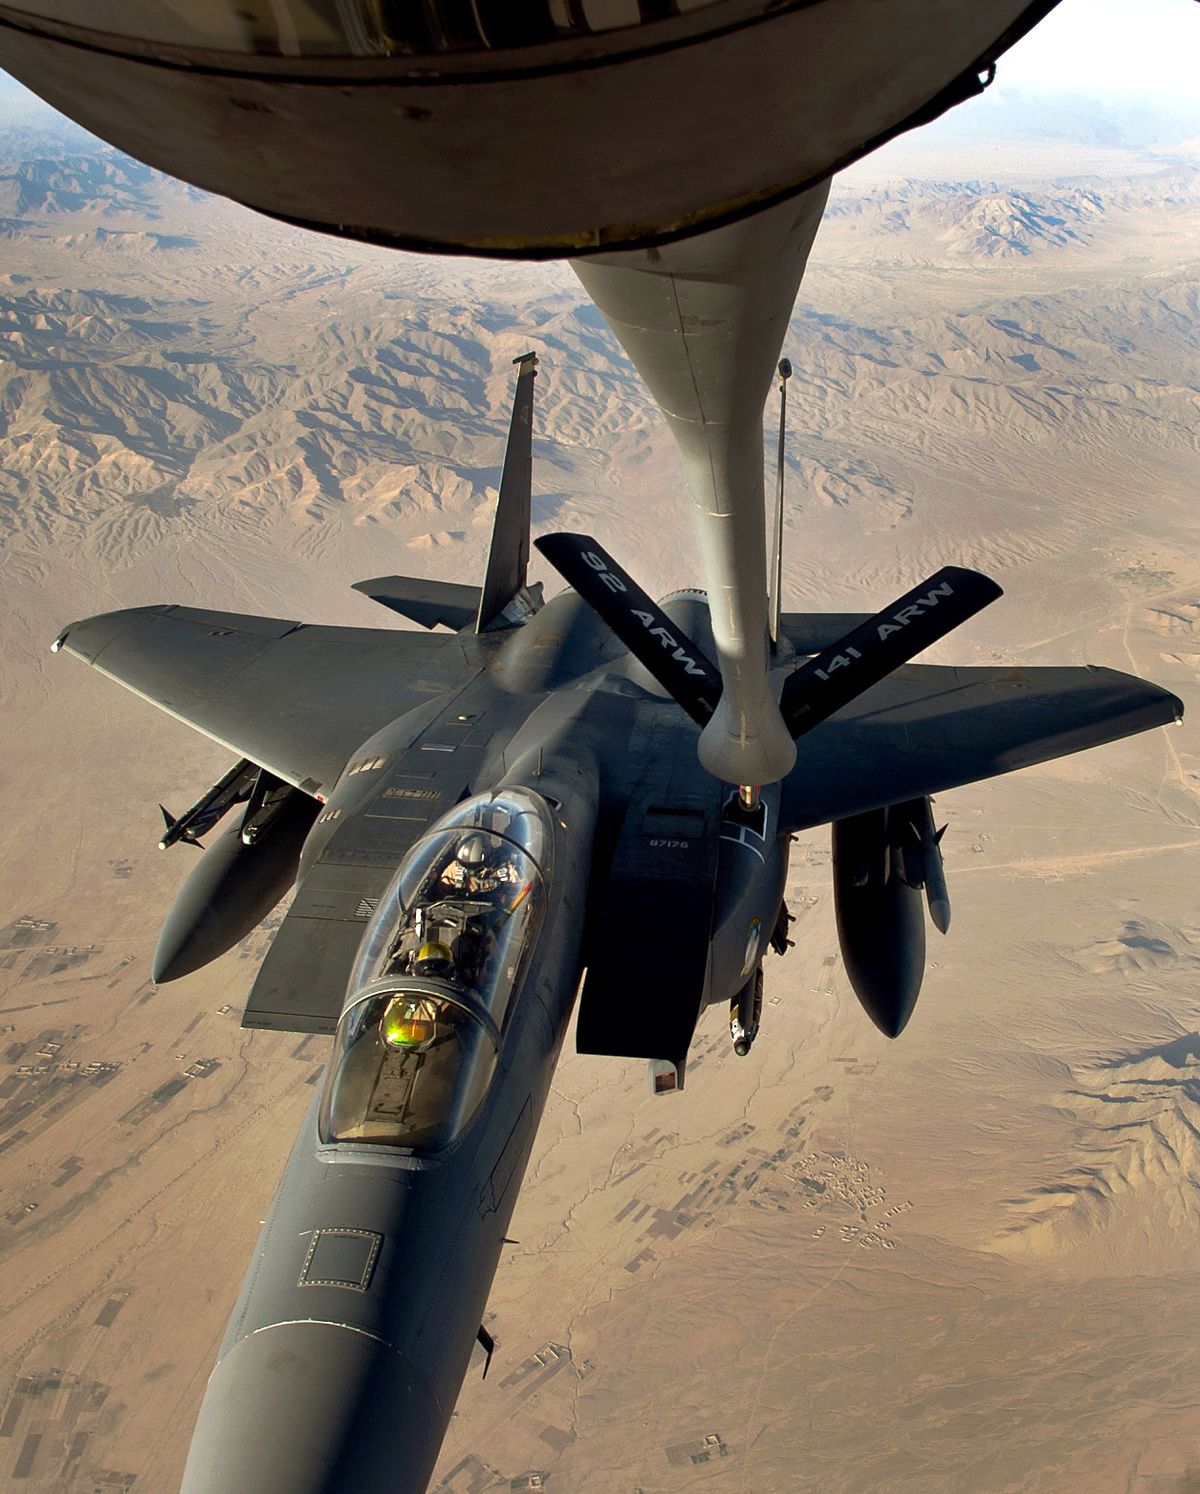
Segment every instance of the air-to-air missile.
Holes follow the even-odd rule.
[[[939,932],[945,934],[949,931],[951,907],[945,878],[941,841],[945,828],[934,829],[931,799],[924,797],[910,804],[913,839],[905,851],[910,869],[909,880],[924,888],[931,920]]]

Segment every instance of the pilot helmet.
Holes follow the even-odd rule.
[[[431,978],[449,978],[454,972],[454,961],[451,949],[439,941],[431,940],[421,945],[413,965],[413,972],[416,976]]]
[[[467,837],[460,846],[457,852],[457,860],[466,871],[477,871],[483,868],[490,859],[488,843],[483,835],[477,833]]]

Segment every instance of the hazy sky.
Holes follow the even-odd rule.
[[[1080,93],[1100,98],[1128,97],[1200,99],[1200,5],[1194,0],[1063,0],[1059,7],[999,61],[998,80],[1003,85],[1043,94]]]

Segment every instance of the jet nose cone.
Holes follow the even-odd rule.
[[[237,1343],[219,1362],[209,1382],[190,1448],[180,1494],[424,1494],[438,1454],[445,1419],[420,1373],[382,1341],[362,1331],[327,1322],[289,1322],[262,1329]]]

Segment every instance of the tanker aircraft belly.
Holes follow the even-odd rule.
[[[784,889],[792,831],[831,823],[839,935],[850,980],[873,1022],[894,1037],[910,1018],[924,969],[924,899],[942,932],[950,909],[930,795],[1177,719],[1180,702],[1149,682],[1101,668],[961,669],[910,664],[914,655],[1001,595],[986,576],[949,566],[875,614],[779,614],[770,686],[794,745],[795,766],[755,795],[708,772],[696,750],[723,697],[706,597],[697,591],[654,602],[597,542],[584,535],[544,535],[536,544],[572,585],[547,602],[528,584],[530,427],[536,359],[519,362],[515,406],[485,587],[382,576],[357,588],[429,630],[337,628],[167,606],[102,615],[66,627],[55,644],[233,750],[240,761],[184,814],[168,817],[163,843],[201,839],[234,810],[184,885],[155,954],[158,980],[184,975],[231,946],[295,883],[296,893],[246,1003],[244,1025],[333,1035],[331,1058],[280,1182],[206,1392],[184,1476],[184,1494],[415,1494],[426,1487],[472,1353],[493,1349],[481,1319],[576,993],[580,1050],[646,1060],[655,1093],[681,1089],[694,1028],[706,1005],[726,1004],[735,1051],[748,1052],[760,1028],[765,953],[789,947]],[[642,996],[631,1003],[622,933],[650,907],[658,931],[639,964]]]

